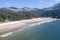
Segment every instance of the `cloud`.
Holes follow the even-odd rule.
[[[3,3],[6,5],[10,5],[11,4],[7,2]]]
[[[60,3],[60,0],[55,0],[56,3]]]

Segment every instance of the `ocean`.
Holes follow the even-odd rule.
[[[26,29],[20,32],[14,34],[9,37],[1,38],[0,39],[1,40],[60,40],[60,20],[56,20],[56,21],[49,22],[40,24],[41,25],[36,25],[32,27]]]

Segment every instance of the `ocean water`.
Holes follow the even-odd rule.
[[[60,21],[58,20],[55,21],[46,23],[39,25],[33,26],[35,27],[28,28],[23,31],[17,33],[12,36],[5,38],[0,38],[0,40],[60,40]]]

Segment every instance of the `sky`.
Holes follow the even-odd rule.
[[[54,5],[58,3],[60,3],[60,0],[0,0],[0,8],[3,7],[16,7],[20,8],[27,7],[36,8],[40,8],[40,9],[49,7]]]

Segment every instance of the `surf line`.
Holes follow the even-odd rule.
[[[12,32],[8,32],[8,33],[1,35],[0,36],[1,37],[5,37],[9,36],[13,34]]]
[[[33,23],[34,24],[28,25],[28,27],[23,27],[22,29],[17,31],[18,33],[19,31],[23,31],[26,28],[32,27],[37,25],[39,25],[44,23],[53,22],[53,21],[57,21],[53,19],[53,20],[46,20],[46,21],[41,21],[37,23]],[[13,34],[13,32],[8,32],[9,33],[3,34],[3,35],[0,35],[0,37],[7,37]],[[16,32],[15,33],[16,33]]]
[[[41,22],[31,24],[26,26],[21,29],[16,31],[15,33],[20,32],[18,31],[23,31],[24,29],[29,28],[35,26],[46,23],[55,21],[57,20],[48,20],[46,21],[39,21]]]
[[[27,26],[31,27],[42,24],[52,22],[57,20],[53,19],[52,20],[40,21],[40,22],[29,25]]]

